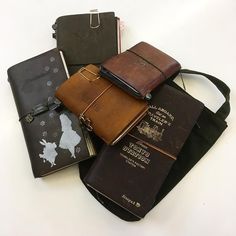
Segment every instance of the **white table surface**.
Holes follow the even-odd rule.
[[[43,0],[0,0],[0,107],[1,111],[0,120],[0,161],[0,236],[31,236],[116,235],[159,235],[163,236],[236,235],[236,170],[236,141],[235,137],[236,129],[235,115],[236,67],[236,0],[230,0],[149,0],[123,1],[105,0],[101,1],[89,0],[59,0],[55,1]],[[42,179],[34,179],[32,173],[28,155],[11,90],[7,80],[7,68],[17,63],[55,47],[55,40],[51,38],[52,31],[51,26],[58,16],[69,14],[85,13],[94,8],[104,11],[115,11],[125,25],[122,35],[122,51],[141,41],[146,41],[176,58],[181,63],[183,68],[193,69],[212,74],[226,82],[231,87],[231,113],[227,120],[229,126],[214,146],[171,192],[141,221],[134,223],[125,222],[110,213],[93,198],[83,185],[80,179],[77,166],[71,167]],[[187,90],[196,97],[202,100],[211,110],[216,111],[223,102],[223,98],[210,83],[203,79],[186,79]]]

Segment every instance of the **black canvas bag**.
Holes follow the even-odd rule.
[[[167,177],[160,190],[156,197],[156,200],[153,207],[161,201],[180,181],[191,169],[204,155],[214,144],[224,131],[227,127],[226,118],[229,115],[230,111],[229,97],[230,91],[229,87],[222,81],[210,75],[203,73],[186,69],[182,69],[180,72],[183,74],[191,74],[200,75],[205,77],[213,83],[219,91],[223,94],[225,101],[215,114],[206,107],[205,106],[199,118],[190,135],[184,145]],[[106,208],[111,212],[116,215],[120,218],[127,221],[137,221],[141,219],[133,215],[103,196],[87,186],[86,186],[92,195]],[[80,175],[81,181],[85,177],[89,169],[93,163],[94,159],[90,159],[79,164]],[[165,82],[185,93],[185,91],[174,82],[171,80]],[[96,138],[95,137],[98,150],[101,146],[101,141]]]

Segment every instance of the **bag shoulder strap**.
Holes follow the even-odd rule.
[[[213,83],[222,94],[224,96],[225,100],[225,101],[221,107],[217,110],[216,115],[217,115],[224,120],[226,119],[230,112],[230,102],[229,104],[230,98],[230,90],[228,86],[222,81],[211,75],[204,73],[196,71],[185,69],[181,69],[179,73],[190,74],[200,75],[205,77]]]

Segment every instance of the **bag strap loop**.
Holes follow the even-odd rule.
[[[221,107],[217,110],[216,115],[220,116],[221,118],[225,120],[229,114],[230,112],[230,102],[229,104],[230,98],[230,90],[228,86],[222,81],[211,75],[204,73],[196,71],[186,69],[182,69],[181,68],[180,73],[189,74],[201,75],[205,77],[211,81],[223,95],[225,99],[225,101]]]

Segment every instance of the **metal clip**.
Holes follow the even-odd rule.
[[[30,112],[29,115],[28,113],[25,117],[25,120],[27,123],[31,123],[34,119],[34,118]]]
[[[91,125],[91,121],[88,117],[87,119],[82,113],[79,117],[79,120],[82,121],[80,122],[84,124],[88,131],[92,131],[93,129]]]
[[[100,27],[100,17],[99,13],[97,9],[92,9],[94,10],[90,10],[90,28],[94,29]],[[93,19],[96,18],[94,15],[98,15],[97,16],[97,20]],[[93,22],[96,21],[96,24]]]
[[[151,100],[152,96],[151,93],[147,93],[145,97],[146,100]]]
[[[92,71],[84,67],[82,67],[79,71],[80,74],[87,80],[91,82],[92,82],[100,78],[100,76]],[[82,73],[84,70],[88,72],[93,75],[98,76],[94,79],[92,79],[87,77]]]

